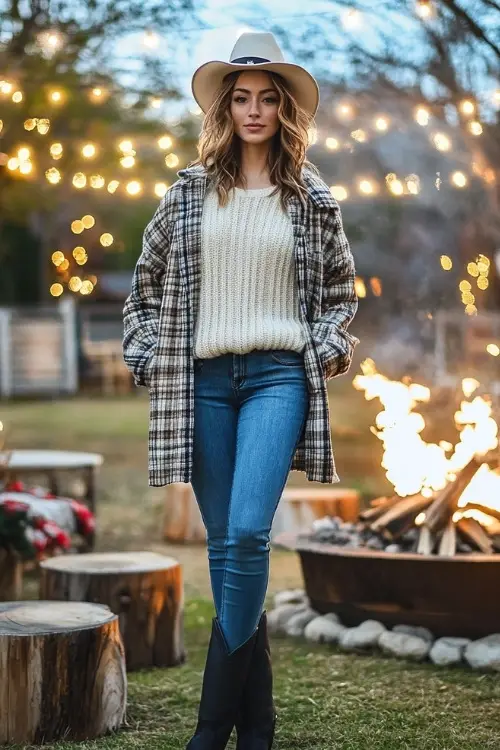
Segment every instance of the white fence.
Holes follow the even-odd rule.
[[[73,394],[78,390],[78,358],[75,304],[70,297],[50,305],[30,308],[0,308],[0,397],[7,398],[20,395],[50,395]]]

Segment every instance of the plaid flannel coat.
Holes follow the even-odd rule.
[[[124,304],[124,328],[123,349],[125,364],[132,371],[136,385],[148,387],[150,398],[149,445],[149,486],[161,486],[176,482],[190,482],[193,450],[194,402],[193,342],[195,316],[199,301],[202,209],[208,179],[204,167],[198,165],[179,170],[177,181],[169,188],[144,232],[143,247],[134,272],[131,291]],[[303,353],[309,392],[309,413],[292,461],[291,469],[305,472],[308,480],[329,483],[338,482],[331,442],[330,421],[326,381],[348,371],[358,339],[346,330],[357,309],[357,299],[354,288],[355,268],[349,245],[343,230],[340,209],[323,180],[305,167],[302,176],[309,192],[305,207],[295,195],[287,205],[294,236],[294,255],[300,314],[306,333],[307,342]]]

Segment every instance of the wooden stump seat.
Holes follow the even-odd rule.
[[[119,630],[118,618],[105,606],[80,602],[21,601],[0,604],[0,744],[36,744],[63,739],[69,741],[95,738],[121,726],[125,715],[127,691],[124,650]]]
[[[281,521],[281,532],[292,532],[305,531],[311,528],[312,522],[325,516],[338,516],[345,521],[357,521],[359,511],[360,493],[356,489],[333,487],[320,488],[314,487],[307,487],[303,488],[286,488],[283,492],[280,505]]]
[[[108,605],[112,612],[119,616],[119,624],[125,648],[127,670],[156,666],[166,667],[178,665],[185,660],[183,633],[184,595],[181,565],[174,558],[151,552],[117,552],[113,553],[95,553],[60,556],[41,562],[40,597],[48,600],[89,601]]]

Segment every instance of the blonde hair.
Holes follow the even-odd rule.
[[[279,96],[278,115],[280,126],[272,139],[269,151],[268,163],[270,183],[277,186],[273,194],[281,190],[281,203],[284,211],[289,198],[294,193],[304,205],[307,191],[301,176],[302,167],[306,167],[319,174],[318,168],[306,159],[306,151],[309,144],[309,129],[314,127],[314,118],[297,103],[285,79],[280,75],[272,71],[266,71],[270,76]],[[238,70],[230,73],[224,77],[222,84],[211,106],[206,113],[197,146],[198,158],[191,165],[201,164],[206,168],[208,175],[215,183],[220,206],[225,206],[229,198],[229,191],[235,187],[236,182],[245,183],[241,170],[240,151],[240,140],[235,136],[230,104],[232,93],[237,79],[242,71]]]

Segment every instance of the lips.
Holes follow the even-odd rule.
[[[246,125],[245,127],[250,130],[259,130],[263,129],[264,126],[260,125]]]

